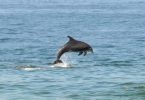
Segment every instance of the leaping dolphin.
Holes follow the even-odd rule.
[[[84,42],[80,41],[79,41],[75,39],[70,36],[66,36],[70,39],[69,40],[59,51],[57,55],[57,58],[55,62],[54,60],[54,64],[61,63],[63,63],[60,59],[63,54],[67,52],[79,52],[78,56],[79,55],[85,54],[83,55],[85,56],[89,50],[91,52],[93,53],[93,51],[92,47],[88,44]]]

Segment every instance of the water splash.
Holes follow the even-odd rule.
[[[59,64],[55,64],[50,67],[62,67],[66,68],[71,67],[71,65],[67,63],[57,63]]]
[[[51,67],[64,67],[65,68],[73,66],[72,65],[71,57],[69,55],[65,54],[63,55],[61,61],[62,59],[63,63],[60,63],[52,65]]]

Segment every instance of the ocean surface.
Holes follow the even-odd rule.
[[[0,100],[145,100],[145,0],[0,0]],[[51,64],[56,58],[57,51],[68,41],[68,34],[76,39],[86,42],[91,45],[94,51],[94,55],[90,53],[85,56],[78,56],[78,53],[67,53],[62,58],[65,62],[71,66],[65,67],[56,67]]]

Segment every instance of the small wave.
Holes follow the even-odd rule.
[[[30,66],[19,66],[15,68],[19,70],[32,71],[38,70],[42,70],[46,69],[42,67]]]
[[[23,68],[20,70],[32,71],[36,70],[40,70],[42,68]]]

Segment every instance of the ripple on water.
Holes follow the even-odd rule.
[[[0,73],[0,98],[3,100],[65,100],[145,100],[145,49],[145,34],[144,29],[145,15],[144,11],[145,3],[135,0],[84,0],[73,0],[73,2],[66,0],[40,0],[23,0],[23,2],[17,2],[18,0],[4,0],[0,0]],[[67,42],[66,35],[69,35],[89,43],[93,48],[95,54],[89,54],[85,56],[79,56],[75,53],[71,55],[65,60],[68,63],[72,66],[62,65],[59,68],[51,65],[56,58],[57,49]]]
[[[129,96],[133,96],[133,95],[137,97],[138,96],[140,98],[145,96],[145,84],[143,83],[139,83],[127,82],[129,83],[124,83],[119,85],[123,91],[123,93]]]

